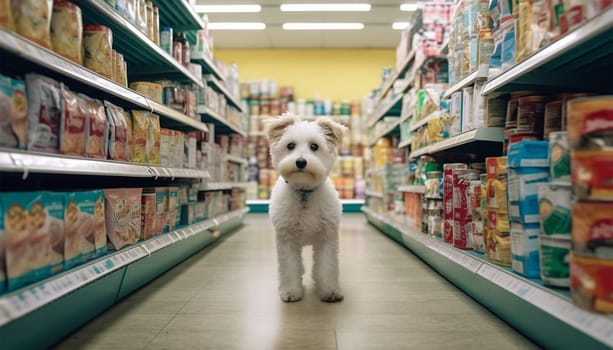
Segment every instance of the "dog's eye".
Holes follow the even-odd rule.
[[[288,151],[289,150],[291,150],[295,149],[295,146],[297,146],[293,143],[289,143],[287,146]]]
[[[310,145],[311,150],[315,152],[316,151],[318,150],[319,146],[316,144],[314,143]]]

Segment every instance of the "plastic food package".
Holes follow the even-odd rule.
[[[155,101],[159,103],[163,103],[162,92],[162,85],[157,83],[145,82],[132,82],[129,86],[130,88]]]
[[[155,231],[156,217],[156,195],[154,190],[150,192],[150,189],[144,188],[143,191],[141,201],[141,228],[140,239],[145,240],[149,239],[154,236]]]
[[[136,3],[136,26],[142,33],[146,35],[147,33],[147,8],[146,1],[144,0],[137,0]]]
[[[84,66],[101,75],[109,79],[112,79],[112,63],[113,59],[112,54],[112,49],[113,43],[112,32],[110,28],[100,25],[96,25],[90,24],[83,27],[83,45],[84,51],[83,62]]]
[[[25,149],[27,140],[27,101],[24,81],[14,79],[0,75],[0,146],[4,146]]]
[[[59,149],[61,154],[83,156],[85,151],[86,127],[86,122],[88,117],[89,111],[83,99],[75,93],[70,91],[64,87],[62,94],[63,104],[61,121],[60,126],[60,145]]]
[[[146,25],[147,30],[146,33],[147,37],[151,40],[154,41],[153,32],[154,34],[153,19],[154,21],[153,14],[153,5],[152,1],[148,0],[146,2],[146,20],[147,18]]]
[[[104,189],[104,195],[106,200],[105,209],[105,219],[108,239],[112,249],[118,250],[122,248],[123,246],[137,242],[140,235],[141,211],[141,188],[118,188],[116,189]]]
[[[106,107],[106,114],[109,125],[108,144],[107,153],[109,159],[121,161],[128,161],[127,146],[127,124],[125,118],[124,110],[120,107],[116,106],[106,100],[104,103]]]
[[[0,0],[0,27],[8,29],[10,31],[15,31],[15,25],[13,17],[13,12],[11,8],[11,0]],[[0,289],[2,284],[0,283]]]
[[[161,162],[160,157],[160,123],[159,116],[150,113],[148,120],[147,132],[146,153],[147,164],[160,165]]]
[[[65,220],[65,233],[64,248],[65,268],[67,269],[92,259],[95,255],[95,226],[96,194],[90,191],[84,191],[82,192],[74,192],[66,194]],[[103,227],[105,222],[102,222]]]
[[[82,32],[83,32],[81,11],[79,7],[68,1],[64,0],[55,0],[53,3],[53,12],[50,29],[53,51],[78,64],[82,64]]]
[[[81,95],[88,109],[88,117],[86,122],[85,145],[85,152],[86,156],[92,158],[107,159],[108,124],[104,107],[104,106],[100,101]]]
[[[132,130],[132,151],[131,162],[138,163],[146,163],[147,161],[146,154],[147,156],[148,123],[148,119],[149,113],[145,111],[138,111],[134,110],[131,114],[132,114],[131,122]]]
[[[54,80],[34,73],[28,73],[26,77],[27,100],[28,106],[28,150],[57,153],[59,149],[59,137],[62,108],[61,100],[62,92],[62,85]]]
[[[53,4],[53,0],[11,0],[16,32],[22,36],[46,48],[51,49],[50,29]]]
[[[129,162],[134,162],[133,159],[134,145],[133,124],[132,117],[130,112],[126,111],[124,111],[124,119],[126,123],[126,155],[128,159]]]
[[[507,214],[507,157],[491,157],[486,159],[487,177],[487,206],[489,211],[503,214]]]

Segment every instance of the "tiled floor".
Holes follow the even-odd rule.
[[[138,291],[57,345],[58,349],[327,349],[525,349],[537,347],[454,287],[409,252],[384,236],[367,224],[362,214],[345,214],[341,226],[341,283],[346,300],[336,304],[321,303],[315,296],[310,275],[310,249],[305,249],[304,255],[307,273],[304,279],[306,290],[305,299],[297,303],[284,304],[277,295],[276,256],[272,227],[266,215],[254,214],[247,217],[245,226],[212,249],[201,252]]]

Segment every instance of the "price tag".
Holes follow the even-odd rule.
[[[0,299],[0,326],[7,323],[11,320],[11,314],[9,308],[5,299]]]

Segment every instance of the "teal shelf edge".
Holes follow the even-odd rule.
[[[241,225],[248,208],[244,208],[193,226],[202,228],[201,232],[194,232],[188,228],[180,229],[172,233],[166,234],[160,237],[176,236],[179,240],[162,246],[142,244],[151,254],[113,271],[16,319],[9,322],[0,327],[0,338],[3,350],[16,349],[34,349],[50,347],[87,322],[115,304],[124,297],[202,249],[217,241],[219,237],[212,234],[210,230],[216,228],[215,232],[219,232],[222,237]],[[5,316],[6,309],[0,307],[0,316]]]
[[[349,200],[341,200],[342,208],[342,213],[357,213],[361,212],[361,209],[364,204],[364,199],[351,199]],[[247,205],[250,209],[250,213],[269,213],[269,200],[247,200]]]
[[[174,31],[190,31],[204,29],[204,23],[193,6],[186,1],[182,0],[153,0],[153,2],[159,9],[160,25],[173,27]]]
[[[544,289],[539,286],[532,285],[520,276],[508,273],[502,268],[489,264],[445,244],[436,244],[437,240],[403,227],[399,223],[386,219],[385,215],[375,213],[366,208],[361,208],[369,222],[393,240],[411,251],[453,284],[536,343],[545,348],[556,349],[610,349],[613,343],[613,319],[576,308],[568,299],[553,293],[543,293]],[[539,293],[542,300],[535,304],[524,296],[511,292],[509,285],[532,288]],[[576,321],[593,327],[600,340],[572,325]],[[502,285],[484,276],[492,273],[505,276],[510,281]],[[557,316],[546,310],[547,304],[556,306]],[[576,318],[568,322],[560,318],[560,316]],[[441,246],[448,247],[442,251]]]

